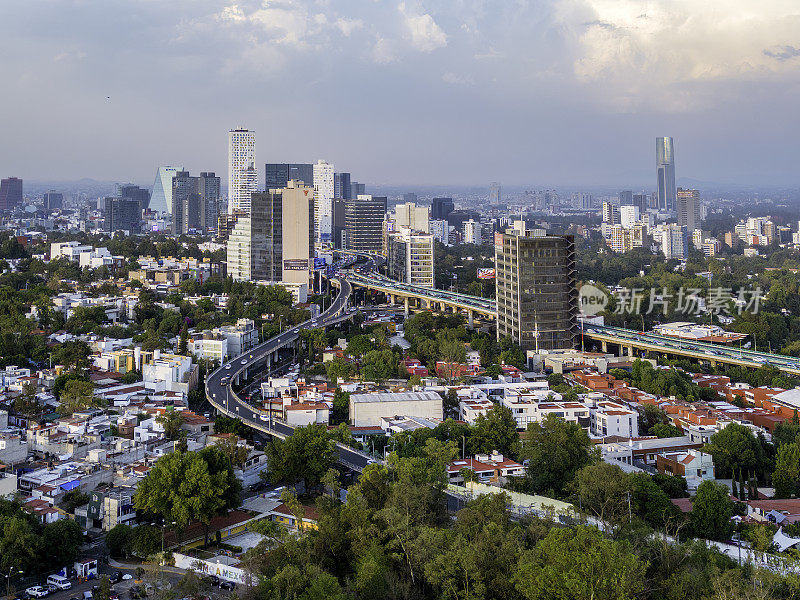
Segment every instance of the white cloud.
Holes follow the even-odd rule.
[[[387,64],[398,61],[398,58],[395,49],[395,44],[391,40],[384,38],[378,38],[372,48],[371,56],[374,62],[381,64]]]
[[[447,71],[443,74],[442,79],[445,83],[460,85],[473,85],[475,82],[473,78],[469,76],[466,76]]]
[[[404,19],[406,29],[413,47],[422,52],[430,52],[447,45],[447,36],[443,30],[438,26],[431,15],[427,13],[417,14],[409,10],[403,1],[397,6]]]
[[[579,81],[591,84],[602,82],[605,89],[612,92],[609,100],[631,109],[652,102],[670,110],[685,110],[709,105],[720,100],[716,93],[718,84],[747,81],[763,81],[800,75],[800,61],[792,60],[794,49],[800,40],[800,13],[794,0],[763,0],[755,4],[749,0],[676,0],[644,3],[639,0],[585,0],[581,4],[571,0],[562,0],[558,5],[557,16],[577,40],[572,71]]]
[[[352,19],[341,17],[335,21],[335,25],[344,36],[349,37],[355,31],[363,29],[364,25],[363,21],[360,19]]]

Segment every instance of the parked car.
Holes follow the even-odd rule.
[[[48,595],[48,591],[41,586],[33,586],[26,589],[24,592],[33,598],[43,598]]]
[[[61,575],[57,574],[52,575],[48,576],[46,584],[54,586],[58,590],[69,590],[72,586],[71,582],[66,578]]]
[[[220,589],[229,590],[234,590],[236,586],[234,582],[230,581],[224,581],[220,583]]]
[[[220,585],[221,581],[216,575],[209,575],[209,576],[205,578],[205,581],[211,585],[211,586],[216,587]]]

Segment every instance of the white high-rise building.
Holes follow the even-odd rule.
[[[448,245],[449,226],[447,220],[430,220],[429,223],[430,232],[436,240],[440,241],[443,244]]]
[[[464,243],[469,244],[474,244],[478,245],[482,244],[481,223],[471,219],[464,222],[463,226],[464,232]]]
[[[149,206],[149,210],[159,213],[167,213],[172,214],[172,201],[173,179],[178,171],[184,171],[183,167],[163,166],[158,168],[156,177],[154,182],[153,189]]]
[[[416,232],[406,227],[402,227],[396,232],[390,235],[388,241],[388,269],[391,277],[409,284],[434,288],[434,239],[432,234]]]
[[[334,165],[323,160],[319,160],[313,167],[313,183],[316,193],[315,216],[315,244],[318,248],[332,240],[332,222],[334,190]]]
[[[632,205],[619,206],[620,224],[627,229],[631,229],[639,219],[640,214],[638,206]]]
[[[405,227],[415,231],[430,233],[429,220],[429,207],[425,206],[418,206],[412,202],[395,205],[395,216],[394,220],[397,227]]]
[[[249,214],[251,207],[251,194],[258,191],[257,186],[257,171],[255,165],[255,132],[242,128],[229,131],[228,142],[228,213],[231,214],[237,211],[245,211]]]

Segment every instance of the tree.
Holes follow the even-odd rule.
[[[800,449],[796,443],[786,443],[779,446],[774,471],[772,477],[776,498],[788,498],[796,493],[800,479]]]
[[[192,520],[200,520],[206,528],[206,538],[210,519],[230,507],[232,497],[239,497],[230,463],[226,456],[217,448],[209,447],[200,452],[174,452],[160,458],[140,483],[134,499],[134,506],[147,514],[160,516],[166,521],[174,521],[180,529],[185,529]]]
[[[31,567],[37,566],[37,550],[40,543],[28,520],[20,514],[0,519],[0,568],[5,574],[14,569],[20,569],[27,572]]]
[[[349,420],[349,400],[350,396],[349,392],[345,392],[338,388],[334,391],[333,408],[331,418],[331,424],[336,425],[343,423],[347,423]]]
[[[513,576],[517,591],[528,600],[549,600],[556,598],[575,600],[627,600],[638,597],[644,590],[646,565],[636,557],[626,544],[606,539],[598,529],[591,527],[579,526],[573,529],[552,529],[535,548],[524,553]]]
[[[531,489],[536,492],[550,492],[564,498],[567,485],[573,480],[578,470],[596,460],[596,453],[592,449],[592,444],[586,432],[576,423],[567,422],[557,416],[549,414],[542,423],[530,423],[520,456],[529,460],[526,479]]]
[[[582,467],[576,474],[573,486],[580,505],[588,512],[596,517],[602,522],[611,526],[617,525],[627,518],[628,508],[627,495],[630,490],[630,482],[628,476],[617,466],[602,461]]]
[[[683,435],[683,431],[674,425],[663,423],[658,423],[650,429],[649,435],[654,435],[660,438],[678,437]]]
[[[291,485],[296,485],[302,481],[307,489],[317,486],[326,472],[336,462],[337,454],[335,444],[328,433],[327,428],[321,424],[312,424],[307,426],[295,429],[293,435],[283,440],[275,438],[265,448],[268,460],[268,471],[270,479],[276,482],[284,481]]]
[[[126,524],[118,524],[106,534],[105,542],[111,556],[117,558],[124,557],[128,554],[133,538],[133,528]]]
[[[338,385],[339,379],[347,380],[347,379],[351,378],[355,371],[355,368],[352,362],[341,358],[335,358],[325,363],[326,374],[329,380],[333,385]]]
[[[94,385],[90,382],[79,380],[72,380],[67,382],[60,396],[59,411],[62,415],[69,415],[81,411],[98,404],[93,393]]]
[[[395,374],[397,362],[395,355],[389,350],[377,350],[366,353],[362,361],[362,375],[364,379],[381,383]]]
[[[715,467],[715,471],[719,477],[731,477],[738,471],[761,473],[764,463],[764,454],[763,449],[758,440],[746,426],[736,423],[732,423],[713,435],[703,450],[713,456]]]
[[[734,513],[733,503],[730,499],[727,486],[710,481],[705,481],[700,484],[693,502],[692,510],[689,516],[689,525],[694,536],[701,538],[715,540],[721,540],[728,539],[733,531],[733,526],[731,519]]]
[[[69,519],[61,519],[43,526],[41,534],[41,541],[42,553],[39,558],[44,563],[53,567],[72,563],[78,558],[80,546],[83,542],[83,531],[76,521]]]
[[[153,525],[141,524],[133,529],[132,539],[130,546],[130,550],[132,554],[140,558],[145,559],[159,552],[162,546],[162,529]]]
[[[495,450],[507,456],[516,457],[519,452],[519,435],[517,431],[517,424],[510,409],[502,405],[496,405],[484,414],[478,416],[471,438],[471,447],[475,452],[490,453]]]
[[[682,515],[675,505],[671,502],[669,497],[662,488],[658,486],[652,477],[646,473],[635,473],[628,476],[631,492],[631,503],[632,511],[647,524],[654,528],[660,528],[672,524],[678,525]]]
[[[178,411],[174,410],[168,410],[156,417],[156,422],[162,425],[164,429],[165,437],[169,440],[174,441],[179,439],[185,418],[181,411]]]
[[[185,321],[180,331],[180,335],[178,349],[178,354],[182,355],[186,355],[188,351],[188,330]]]
[[[215,447],[222,451],[228,458],[233,466],[241,468],[247,460],[249,452],[248,446],[239,443],[239,439],[235,436],[231,436],[222,439],[216,442]]]

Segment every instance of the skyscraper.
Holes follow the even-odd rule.
[[[430,233],[429,222],[429,207],[425,206],[419,206],[412,202],[396,205],[394,211],[394,220],[397,228],[405,227],[412,230],[426,233]]]
[[[361,195],[354,199],[347,201],[345,207],[346,233],[346,248],[353,251],[380,253],[383,248],[383,234],[382,229],[386,210],[387,198],[369,195]]]
[[[431,213],[431,218],[437,220],[446,220],[449,215],[455,208],[451,197],[440,197],[438,198],[434,198],[432,202]]]
[[[149,207],[151,195],[147,189],[131,184],[118,185],[118,191],[117,195],[120,197],[132,200],[136,200],[139,204],[141,210],[145,210]]]
[[[171,214],[172,208],[172,179],[178,171],[183,171],[183,167],[177,166],[163,166],[158,168],[148,208],[154,212]]]
[[[667,260],[673,259],[686,260],[688,257],[688,239],[686,227],[674,224],[666,224],[661,226],[661,248]]]
[[[11,177],[0,180],[0,211],[6,210],[10,211],[21,205],[23,201],[23,180],[15,177]]]
[[[699,191],[697,190],[678,188],[677,193],[677,199],[678,225],[685,227],[689,234],[700,227],[701,221],[701,209]]]
[[[313,183],[316,194],[315,217],[315,244],[318,248],[323,244],[331,242],[332,237],[332,214],[333,210],[332,203],[334,196],[334,165],[323,160],[319,160],[313,167]]]
[[[619,201],[620,206],[633,204],[633,192],[630,190],[626,190],[624,191],[620,191],[618,195]]]
[[[241,128],[229,131],[228,140],[228,212],[232,213],[238,210],[249,212],[251,207],[251,198],[253,193],[257,191],[257,174],[255,164],[255,132]]]
[[[201,172],[198,181],[198,190],[201,199],[200,216],[200,226],[205,232],[216,228],[219,214],[219,207],[221,183],[220,177],[217,177],[214,172]]]
[[[495,205],[500,204],[501,200],[501,184],[498,182],[492,182],[489,187],[489,203]]]
[[[198,189],[197,178],[190,176],[189,171],[178,171],[172,181],[172,205],[171,209],[172,219],[172,235],[186,234],[191,229],[197,229],[199,225],[200,199]]]
[[[495,237],[496,266],[497,330],[498,339],[508,336],[525,350],[560,349],[573,348],[577,331],[577,315],[578,307],[575,274],[575,246],[573,237],[547,235],[545,231],[536,229],[523,232],[510,230]]]
[[[346,172],[334,174],[334,198],[346,200],[351,199],[351,174]]]
[[[265,166],[265,190],[278,189],[284,189],[290,180],[303,181],[306,185],[313,185],[313,169],[314,165],[303,163],[267,163]]]
[[[675,167],[674,157],[673,138],[669,137],[657,137],[656,142],[657,186],[658,210],[671,211],[675,210],[676,200]]]
[[[43,201],[43,206],[46,211],[63,208],[63,194],[59,192],[53,191],[49,191],[44,194]]]
[[[278,281],[295,284],[308,284],[313,263],[313,225],[314,195],[312,187],[291,180],[285,188],[256,193],[251,197],[252,209],[251,214],[238,216],[230,232],[227,247],[228,273],[237,281],[259,280]]]
[[[397,232],[391,234],[388,239],[388,248],[387,252],[389,276],[395,279],[409,284],[434,288],[434,239],[431,234],[417,232],[402,226]]]
[[[130,234],[135,234],[140,232],[141,217],[141,210],[139,202],[135,199],[131,199],[118,197],[106,197],[104,201],[104,231],[111,233],[118,231],[126,231]]]

